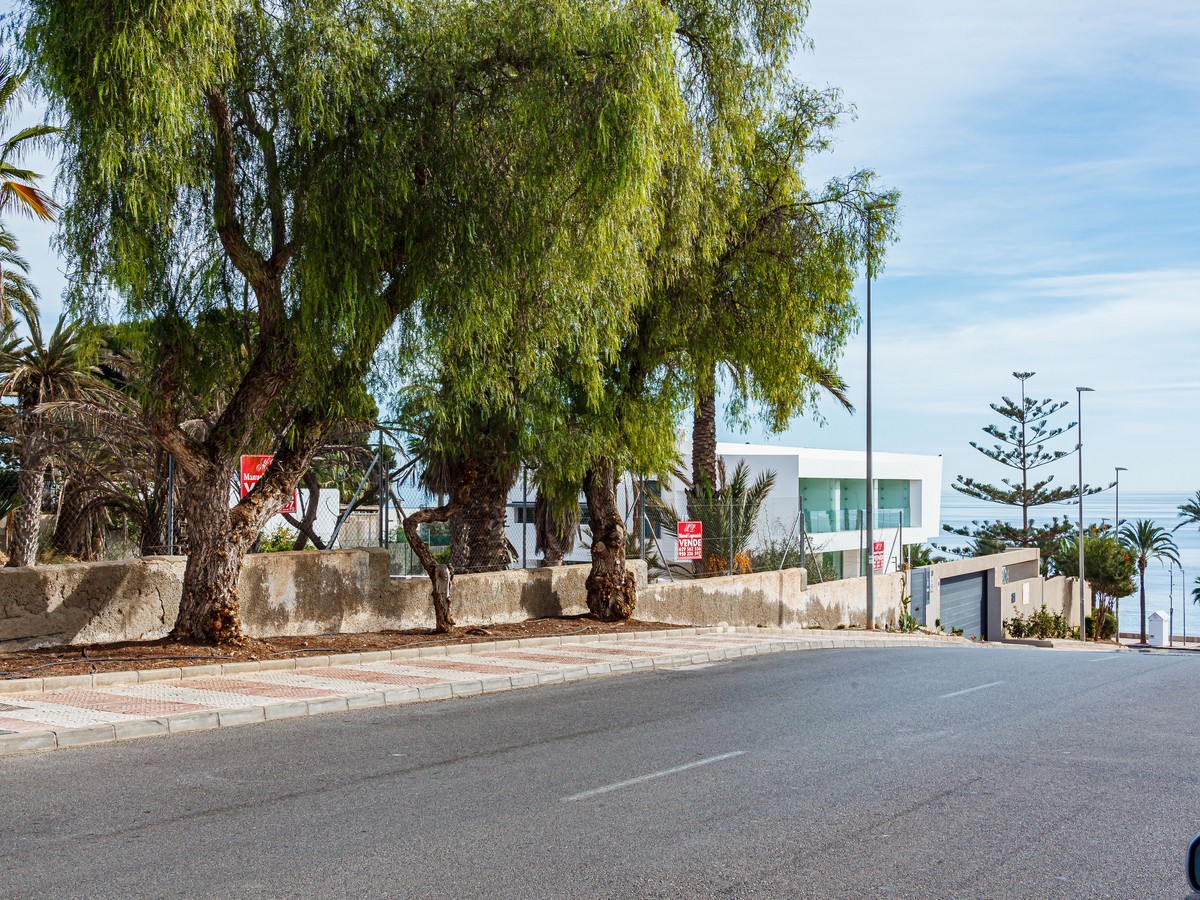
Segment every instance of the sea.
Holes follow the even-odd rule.
[[[1200,574],[1200,530],[1194,525],[1186,525],[1171,533],[1178,546],[1183,575],[1177,567],[1153,560],[1146,569],[1146,614],[1161,611],[1171,617],[1173,635],[1200,635],[1200,606],[1191,601],[1191,590]],[[1163,492],[1122,491],[1120,497],[1120,516],[1123,523],[1138,519],[1149,519],[1170,532],[1179,524],[1178,506],[1194,497],[1195,491]],[[1020,510],[1010,507],[978,502],[949,489],[942,495],[942,522],[953,527],[969,526],[973,521],[998,520],[1020,523]],[[1113,491],[1110,490],[1084,499],[1084,524],[1113,524],[1115,513]],[[1119,623],[1121,632],[1140,632],[1140,611],[1138,593],[1120,601]],[[1048,521],[1055,517],[1077,521],[1078,503],[1046,505],[1030,511],[1034,521]],[[952,548],[961,540],[948,534],[937,543]]]

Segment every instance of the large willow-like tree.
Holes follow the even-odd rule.
[[[397,321],[419,323],[453,345],[485,352],[515,313],[513,283],[530,278],[549,286],[539,302],[553,326],[557,286],[571,279],[575,247],[588,265],[603,261],[610,224],[638,218],[657,170],[655,133],[674,102],[673,16],[656,2],[577,3],[572,0],[451,0],[436,4],[379,0],[301,2],[236,0],[24,0],[27,54],[65,129],[63,244],[74,262],[77,305],[98,309],[115,291],[128,318],[149,320],[153,339],[143,356],[157,368],[143,401],[150,429],[182,473],[189,556],[176,635],[215,641],[237,640],[241,634],[236,585],[243,554],[333,430],[374,410],[361,386],[372,355]],[[230,480],[244,452],[274,452],[275,460],[255,489],[231,507]],[[192,336],[217,321],[226,325],[219,353],[203,355]],[[459,389],[470,393],[491,370],[463,373]],[[204,416],[184,422],[182,411],[200,402]]]

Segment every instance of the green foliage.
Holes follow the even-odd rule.
[[[1173,530],[1177,530],[1185,526],[1191,525],[1200,526],[1200,491],[1196,491],[1194,497],[1177,506],[1179,518],[1182,520]]]
[[[908,576],[906,571],[901,577],[901,612],[898,618],[897,629],[903,633],[914,633],[920,625],[910,612],[912,597],[908,587]]]
[[[1060,427],[1052,424],[1054,417],[1069,405],[1067,401],[1037,400],[1025,395],[1025,383],[1034,372],[1013,372],[1021,385],[1020,401],[1006,397],[990,406],[1006,423],[985,425],[982,431],[996,442],[989,447],[972,441],[971,446],[989,459],[1019,474],[1019,480],[1004,478],[1001,485],[991,485],[966,476],[957,476],[953,488],[971,498],[1021,509],[1021,525],[1011,525],[1005,522],[976,521],[969,527],[955,528],[945,524],[944,531],[968,540],[967,556],[990,555],[1012,546],[1040,548],[1043,564],[1072,530],[1069,522],[1055,517],[1048,523],[1039,524],[1030,518],[1030,509],[1078,497],[1080,486],[1055,486],[1053,477],[1032,474],[1073,454],[1074,450],[1048,449],[1048,445],[1067,434],[1077,425],[1073,422]],[[1106,488],[1083,485],[1084,495],[1096,493]]]
[[[751,483],[747,465],[740,461],[727,483],[721,470],[721,487],[703,484],[697,489],[689,488],[688,514],[703,522],[703,563],[705,570],[713,574],[738,570],[740,560],[744,570],[765,568],[760,561],[750,561],[748,547],[758,522],[762,507],[775,484],[776,474],[772,471],[764,471]],[[674,531],[682,517],[676,509],[659,500],[648,511],[661,523]],[[800,553],[792,548],[798,559]]]
[[[1077,632],[1060,613],[1051,613],[1043,603],[1040,609],[1025,617],[1018,615],[1011,618],[1004,624],[1011,638],[1060,639],[1068,639],[1076,636]]]
[[[1144,577],[1145,570],[1151,561],[1156,560],[1180,566],[1178,547],[1168,531],[1158,526],[1151,520],[1142,519],[1124,523],[1120,531],[1120,537],[1125,546],[1132,552],[1138,572]]]
[[[1084,560],[1086,580],[1096,593],[1109,598],[1121,598],[1132,594],[1136,588],[1134,580],[1138,565],[1132,552],[1106,529],[1093,526],[1086,530],[1084,541]],[[1050,563],[1054,573],[1070,577],[1079,577],[1079,552],[1076,538],[1063,541],[1050,557]]]
[[[945,557],[934,553],[935,548],[922,543],[909,545],[905,551],[906,563],[909,568],[921,568],[947,561]]]
[[[1117,618],[1111,609],[1104,609],[1103,615],[1100,640],[1112,640],[1117,631]],[[1085,624],[1085,639],[1093,639],[1095,635],[1095,623],[1096,613],[1086,615]]]
[[[294,532],[282,525],[269,532],[265,532],[260,535],[258,544],[259,552],[264,553],[290,551],[295,548],[296,538]]]

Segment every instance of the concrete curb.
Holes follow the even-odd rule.
[[[810,650],[915,647],[957,648],[987,646],[959,638],[882,633],[872,636],[849,636],[846,631],[825,632],[716,626],[627,633],[570,636],[564,643],[573,644],[718,634],[761,636],[762,640],[750,645],[664,653],[658,656],[570,666],[555,670],[405,688],[392,687],[378,691],[219,710],[205,710],[116,723],[0,735],[0,757],[216,729],[359,709],[389,707],[428,701],[517,690],[544,684],[565,683],[641,671],[666,670],[751,656]],[[121,684],[203,675],[274,671],[298,668],[295,659],[152,670],[173,675],[146,679],[147,671],[103,673],[99,675],[53,677],[22,682],[0,682],[0,694]],[[409,659],[425,656],[466,655],[500,648],[561,646],[565,640],[557,636],[454,646],[449,654],[446,646],[303,658],[304,668]]]

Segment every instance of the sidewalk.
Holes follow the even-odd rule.
[[[624,634],[599,634],[575,638],[549,637],[293,659],[0,681],[0,756],[212,729],[332,712],[450,698],[652,669],[671,668],[770,653],[836,648],[981,646],[959,638],[845,631],[794,631],[716,627]]]

